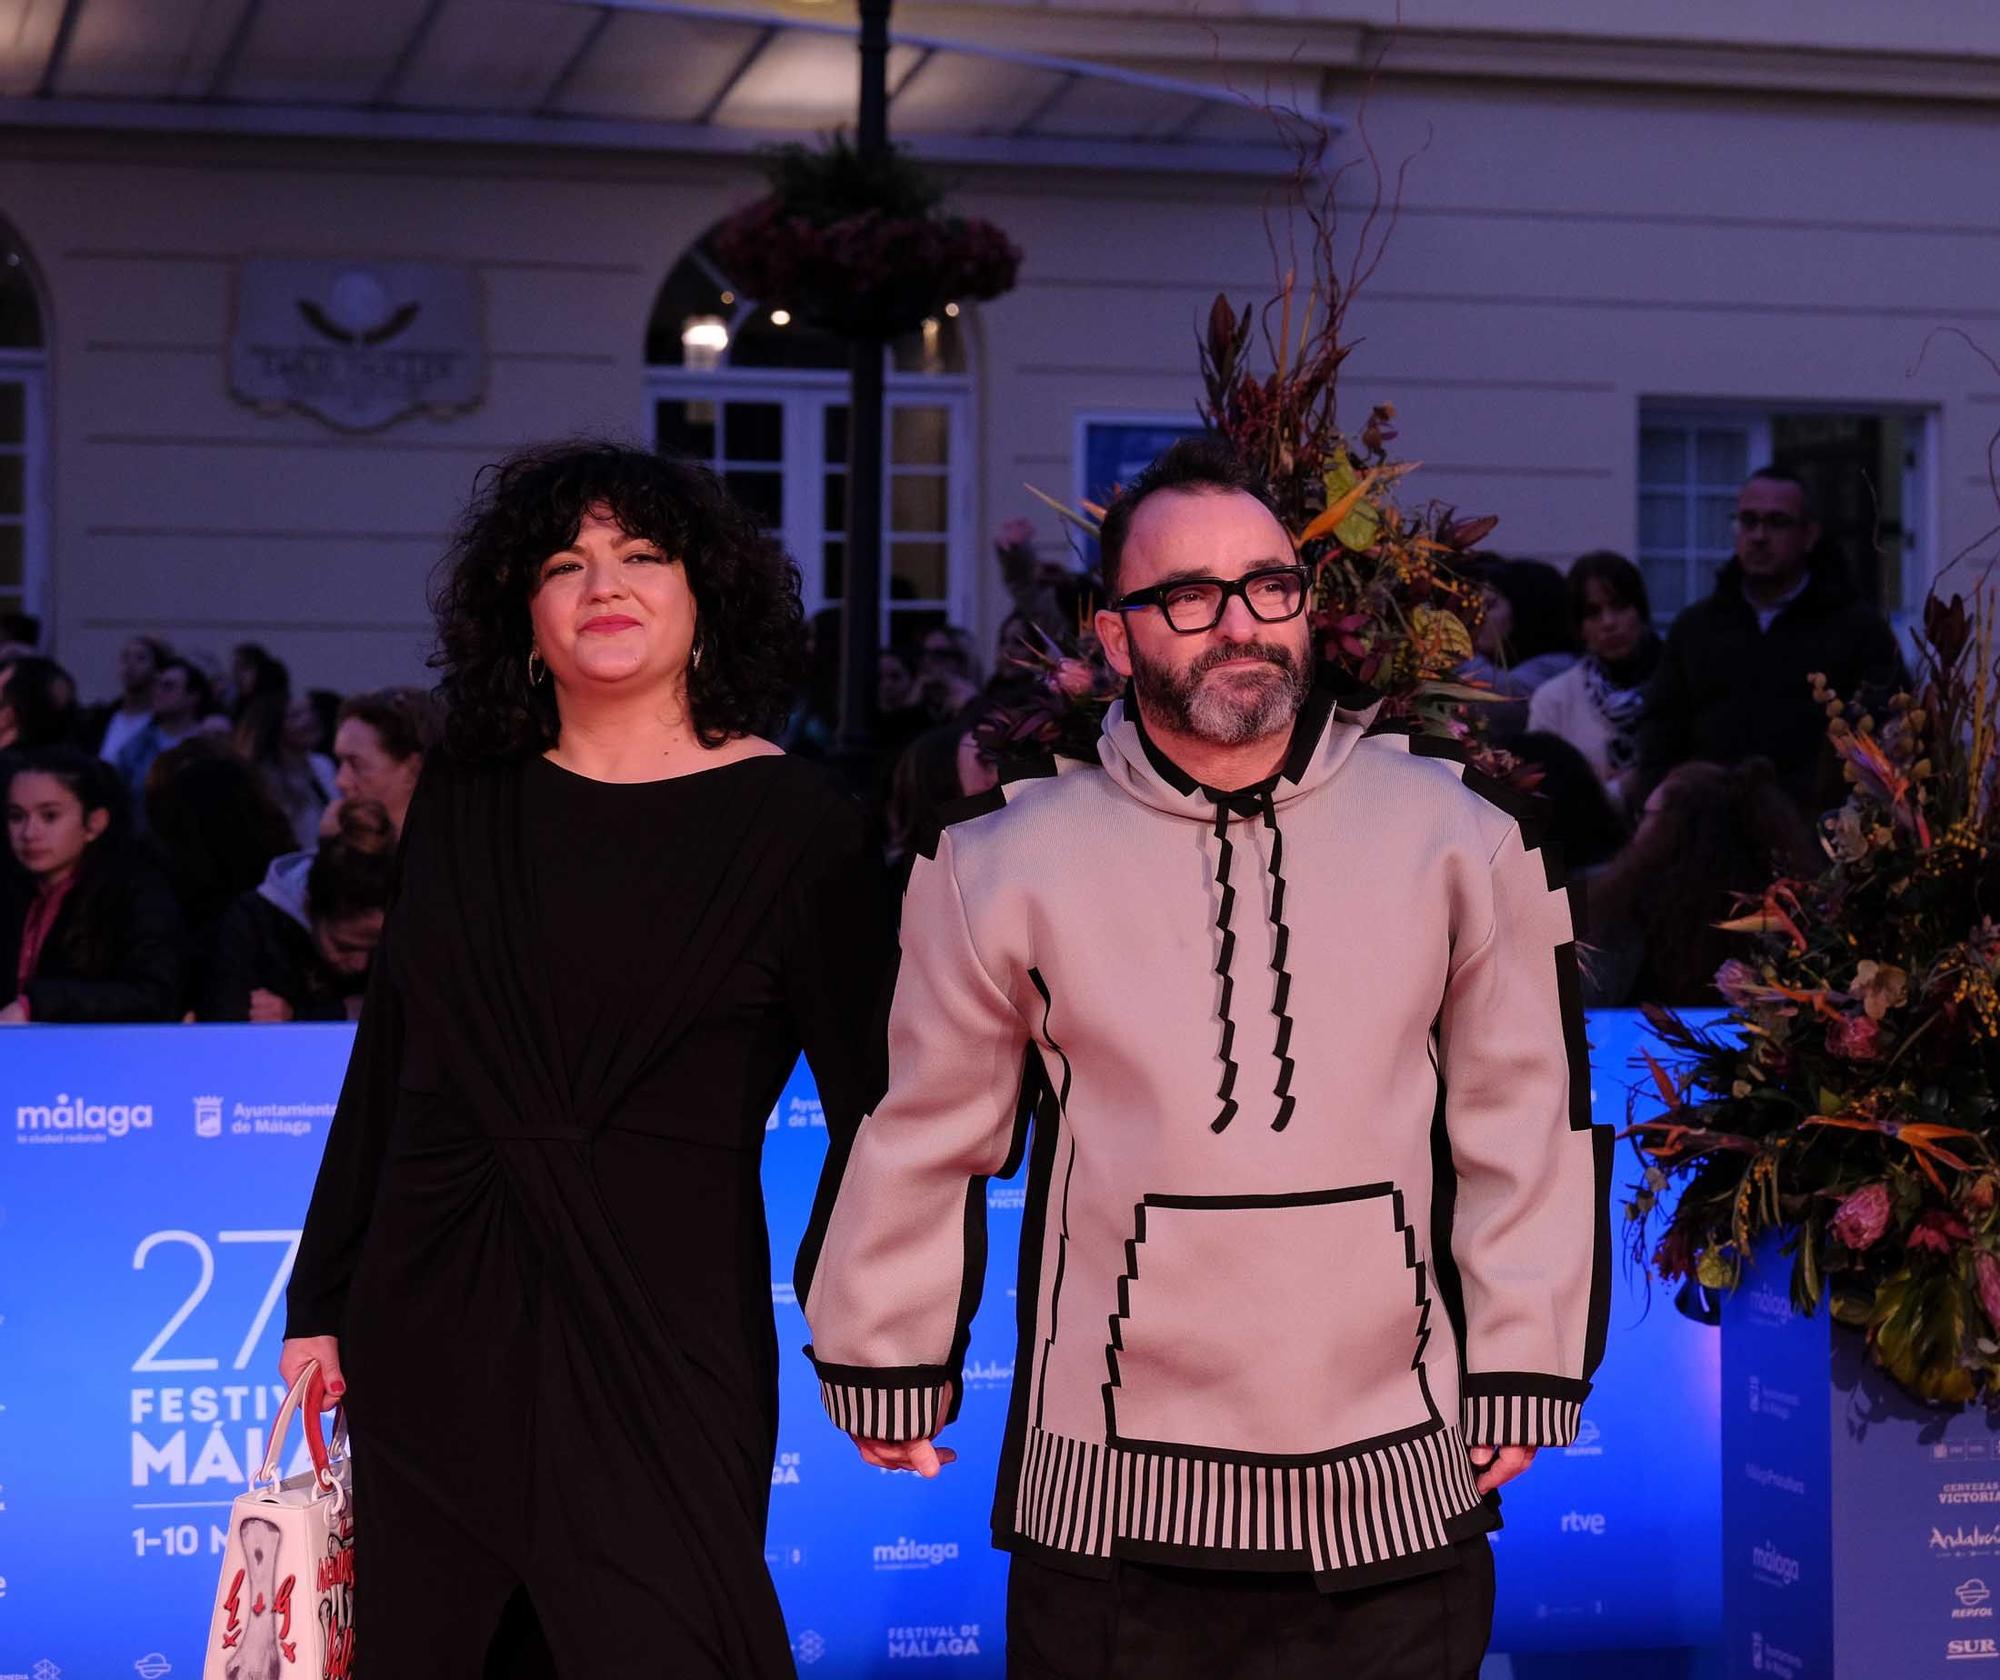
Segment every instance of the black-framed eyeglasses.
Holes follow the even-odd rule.
[[[1781,535],[1800,528],[1804,522],[1799,517],[1782,512],[1766,513],[1753,512],[1738,512],[1733,517],[1733,523],[1738,529],[1747,533],[1754,533],[1760,529],[1768,530],[1775,535]]]
[[[1209,631],[1219,622],[1231,597],[1240,597],[1253,617],[1264,623],[1279,623],[1295,617],[1303,610],[1307,594],[1308,573],[1306,566],[1294,564],[1260,568],[1235,579],[1191,577],[1129,592],[1114,604],[1114,610],[1125,612],[1157,606],[1171,629],[1184,635]]]

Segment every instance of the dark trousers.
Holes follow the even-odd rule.
[[[1453,1564],[1440,1572],[1347,1591],[1321,1592],[1309,1576],[1121,1564],[1108,1580],[1071,1575],[1018,1555],[1011,1562],[1007,1623],[1009,1680],[1409,1680],[1475,1680],[1489,1640],[1494,1606],[1494,1573],[1489,1543],[1481,1536],[1458,1544]]]

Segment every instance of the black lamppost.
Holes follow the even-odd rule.
[[[847,499],[837,754],[857,768],[873,747],[880,644],[885,342],[865,334],[851,340]],[[886,67],[891,0],[859,0],[860,26],[859,49],[860,75],[857,145],[863,164],[882,158],[888,152]]]

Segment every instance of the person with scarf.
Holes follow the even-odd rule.
[[[1100,530],[1107,603],[1096,628],[1129,693],[1107,715],[1094,758],[1015,778],[958,810],[917,848],[906,891],[885,1097],[831,1160],[796,1276],[826,1408],[870,1464],[936,1476],[953,1456],[933,1440],[955,1414],[983,1263],[985,1180],[1029,1162],[1014,1392],[998,1468],[994,1542],[1011,1553],[1007,1652],[1013,1680],[1341,1675],[1344,1680],[1473,1680],[1491,1632],[1496,1488],[1575,1435],[1606,1333],[1610,1128],[1593,1126],[1574,937],[1563,869],[1524,807],[1444,741],[1377,720],[1378,707],[1315,680],[1308,568],[1226,445],[1204,437],[1178,443],[1113,501]]]
[[[1639,731],[1649,684],[1659,661],[1661,643],[1652,626],[1648,594],[1643,574],[1628,558],[1610,551],[1594,551],[1576,559],[1566,576],[1570,617],[1585,654],[1581,660],[1537,689],[1529,701],[1528,729],[1559,736],[1581,751],[1617,805],[1629,810],[1638,793]]]

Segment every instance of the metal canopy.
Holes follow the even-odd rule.
[[[125,0],[24,0],[15,30],[0,37],[0,124],[732,152],[851,125],[857,95],[856,21],[849,1],[812,7],[761,0],[711,6],[666,0]],[[893,30],[889,69],[891,133],[920,153],[944,160],[1182,172],[1268,173],[1292,162],[1271,114],[1234,87],[1219,63],[1206,80],[1158,73],[1144,64],[1060,57],[1027,49],[1031,17],[995,37],[990,22],[971,39]]]

